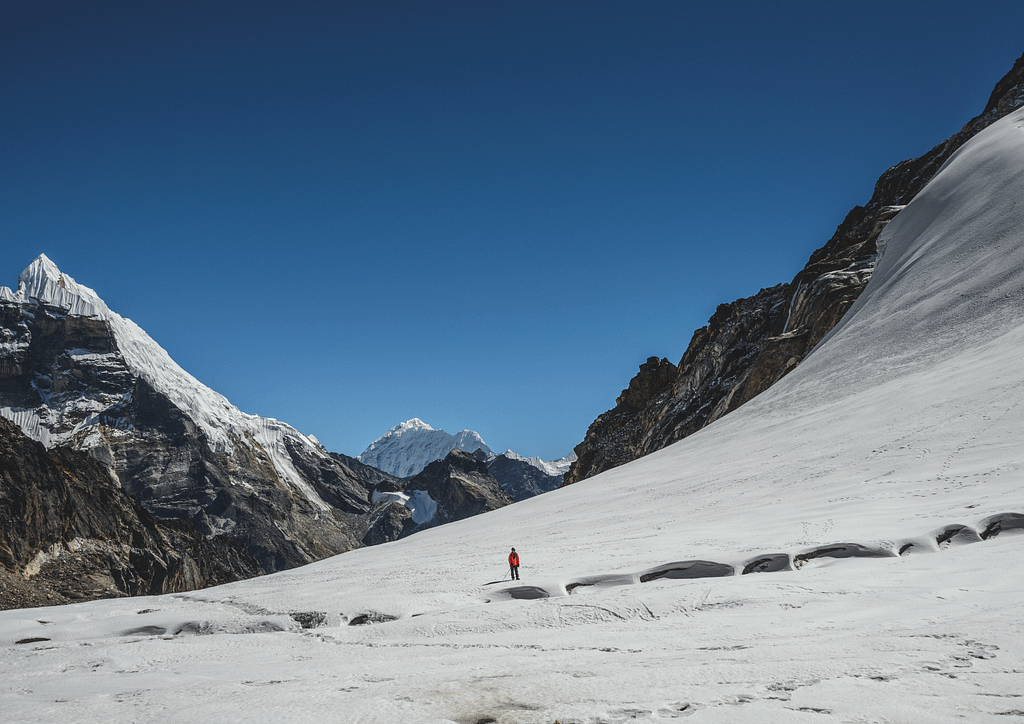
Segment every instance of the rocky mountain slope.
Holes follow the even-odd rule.
[[[104,466],[84,453],[64,448],[48,449],[27,437],[11,421],[0,419],[0,568],[0,608],[35,606],[128,595],[150,595],[186,591],[250,577],[260,572],[257,562],[237,543],[223,536],[206,537],[199,533],[193,523],[181,519],[157,521],[137,500],[122,491]]]
[[[504,453],[489,458],[486,462],[488,473],[497,480],[502,489],[514,501],[520,501],[556,489],[561,486],[565,472],[575,459],[574,455],[552,462],[543,461],[538,458],[525,458],[509,450]]]
[[[697,330],[678,365],[655,357],[649,358],[616,401],[616,406],[596,419],[575,451],[578,458],[564,477],[565,486],[659,450],[691,434],[743,404],[791,372],[839,322],[863,290],[871,276],[877,257],[876,242],[882,230],[937,172],[950,156],[973,136],[1024,103],[1024,55],[996,85],[982,113],[922,157],[899,163],[880,176],[869,203],[851,209],[830,240],[811,255],[807,265],[788,283],[759,291],[756,295],[719,306],[706,327]]]
[[[207,539],[222,535],[239,542],[265,573],[289,568],[362,546],[379,515],[374,489],[389,483],[392,477],[349,458],[330,454],[314,439],[277,420],[245,414],[183,370],[138,326],[109,309],[96,293],[60,271],[49,259],[40,255],[20,276],[17,291],[0,286],[0,417],[12,420],[29,436],[51,449],[69,448],[86,452],[111,471],[123,490],[139,499],[154,518],[189,520]]]
[[[404,537],[416,531],[463,519],[508,505],[514,501],[489,472],[484,453],[470,454],[457,448],[450,451],[443,459],[433,461],[417,474],[405,479],[396,479],[389,485],[380,485],[375,495],[375,501],[382,504],[376,510],[364,542],[370,545]]]

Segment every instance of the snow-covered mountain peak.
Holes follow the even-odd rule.
[[[499,456],[490,449],[479,434],[471,430],[463,430],[453,435],[443,430],[437,430],[416,417],[395,426],[368,446],[357,459],[361,462],[399,477],[409,477],[418,473],[435,460],[442,459],[455,449],[475,454],[479,450],[485,453],[489,469],[498,458],[506,461],[499,464],[500,469],[508,471],[507,461],[522,463],[517,469],[521,471],[524,465],[534,468],[545,476],[552,477],[563,476],[575,458],[575,453],[556,461],[544,461],[537,457],[528,458],[509,450]],[[501,481],[503,477],[492,469],[492,473]]]
[[[471,453],[481,450],[489,457],[494,454],[477,432],[470,430],[463,430],[453,435],[442,429],[435,429],[418,418],[413,418],[395,426],[368,446],[358,458],[362,462],[399,477],[408,477],[421,471],[431,462],[443,458],[455,448]]]
[[[24,302],[30,299],[35,299],[45,304],[67,310],[70,314],[84,316],[106,318],[110,313],[109,308],[92,289],[78,283],[72,278],[64,273],[44,254],[40,254],[20,275],[17,293],[12,293],[6,288],[0,292],[0,297],[12,301]]]
[[[434,431],[432,427],[418,418],[413,418],[405,422],[400,423],[389,430],[385,435],[400,435],[407,432],[417,430]]]
[[[164,349],[134,322],[112,311],[94,290],[79,283],[63,272],[45,254],[41,254],[20,274],[17,293],[0,286],[0,301],[26,304],[32,300],[63,310],[68,316],[98,318],[106,321],[116,349],[109,356],[118,359],[134,378],[142,379],[184,413],[204,432],[213,451],[230,455],[238,444],[261,446],[279,476],[299,488],[314,504],[323,509],[328,507],[294,469],[284,441],[286,437],[315,454],[322,454],[311,440],[289,426],[276,420],[243,413],[222,395],[203,384],[177,364]],[[0,414],[13,420],[30,436],[48,446],[70,444],[88,448],[98,443],[98,437],[88,434],[100,424],[100,414],[80,415],[80,411],[102,412],[110,403],[90,396],[90,392],[84,391],[79,395],[47,398],[42,406],[33,409],[8,407],[0,408]],[[54,420],[78,419],[71,429],[54,430]]]
[[[569,455],[554,461],[544,461],[539,456],[527,457],[520,455],[510,449],[501,454],[510,459],[526,463],[544,472],[545,474],[553,476],[560,476],[565,474],[572,462],[576,461],[576,455],[573,451]]]

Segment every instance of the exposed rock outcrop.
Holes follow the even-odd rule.
[[[794,369],[843,317],[866,286],[878,255],[876,243],[883,228],[924,186],[954,152],[977,133],[1024,103],[1024,54],[997,84],[983,112],[958,132],[919,158],[907,160],[887,170],[879,179],[869,202],[850,211],[831,239],[812,254],[808,263],[790,283],[762,290],[757,295],[719,306],[708,325],[696,331],[673,376],[667,360],[649,359],[609,411],[597,418],[575,450],[578,458],[565,476],[563,485],[572,484],[665,447],[689,435],[752,399]]]
[[[376,545],[392,541],[405,536],[415,531],[416,527],[412,511],[407,507],[397,500],[390,500],[377,507],[371,515],[368,528],[362,540],[365,545]]]
[[[501,488],[512,500],[517,502],[558,488],[562,483],[563,475],[556,472],[549,472],[538,465],[536,460],[526,459],[509,451],[490,458],[486,463],[488,472],[499,484]]]
[[[205,537],[186,520],[156,520],[138,501],[121,490],[106,468],[86,454],[64,448],[49,449],[25,436],[15,424],[0,418],[0,566],[0,608],[53,604],[127,595],[151,595],[191,590],[259,575],[259,564],[239,544],[223,536]]]
[[[489,473],[486,464],[469,453],[455,448],[444,459],[432,462],[420,473],[406,481],[404,485],[406,491],[425,491],[436,504],[436,513],[427,525],[438,525],[466,518],[511,504],[512,500]]]

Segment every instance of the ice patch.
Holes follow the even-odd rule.
[[[435,519],[437,510],[437,503],[432,499],[427,491],[417,490],[412,492],[405,504],[408,509],[412,512],[412,519],[418,525],[423,525],[432,521]]]

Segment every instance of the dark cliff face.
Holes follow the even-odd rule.
[[[563,479],[566,486],[665,447],[689,435],[752,399],[794,369],[843,317],[868,283],[877,257],[876,242],[883,228],[929,181],[948,158],[972,136],[1024,103],[1024,54],[996,86],[982,114],[920,158],[907,160],[886,171],[878,181],[868,205],[853,208],[827,243],[813,253],[804,269],[789,283],[760,291],[757,295],[719,306],[708,325],[696,331],[673,376],[670,362],[651,357],[616,402],[616,406],[599,417],[589,428],[583,442],[574,449],[578,458]]]
[[[62,448],[50,450],[25,436],[15,424],[0,418],[0,517],[4,522],[0,535],[0,608],[53,604],[117,596],[162,594],[196,589],[259,575],[259,566],[238,543],[222,537],[205,538],[190,521],[178,520],[157,521],[137,500],[121,491],[106,468],[84,453]]]

